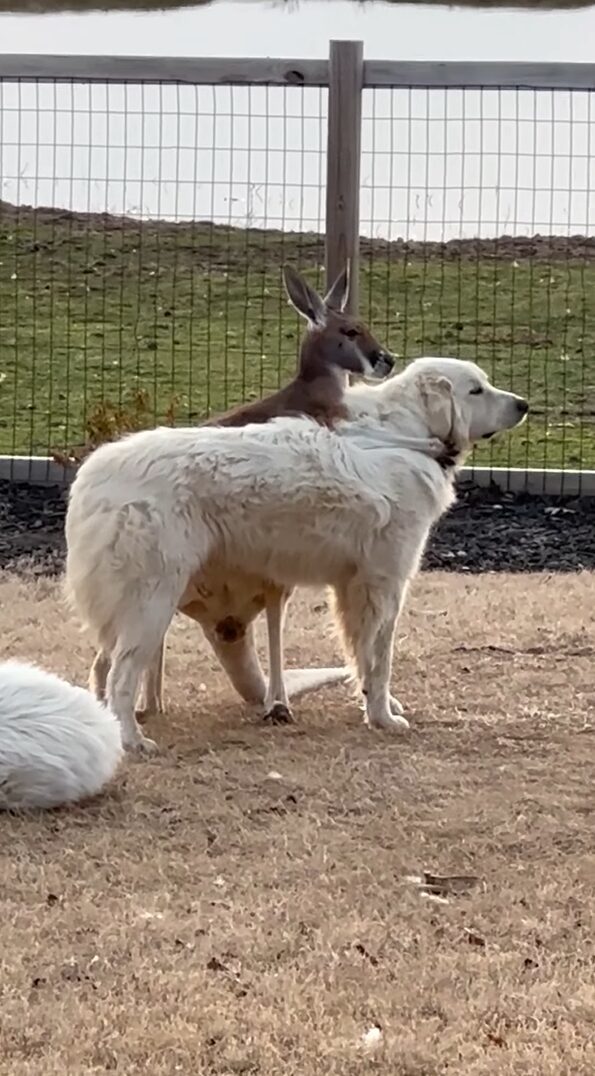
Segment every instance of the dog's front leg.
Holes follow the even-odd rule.
[[[401,703],[391,697],[389,689],[392,665],[392,651],[395,626],[405,596],[406,586],[387,595],[385,578],[373,584],[369,580],[355,579],[342,586],[335,588],[336,609],[346,648],[353,656],[360,685],[365,701],[365,720],[370,726],[387,728],[392,730],[408,728],[408,723],[401,715]]]
[[[399,610],[398,608],[395,615],[384,622],[376,633],[373,662],[362,678],[362,686],[365,702],[365,720],[370,726],[391,729],[404,729],[409,727],[409,723],[402,715],[402,708],[400,702],[390,694],[389,690],[391,677],[394,636]]]

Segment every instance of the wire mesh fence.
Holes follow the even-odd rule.
[[[0,82],[0,454],[44,456],[122,427],[161,421],[198,422],[208,414],[271,390],[293,374],[300,330],[282,292],[281,267],[290,262],[321,284],[324,264],[326,152],[328,93],[326,86],[198,85],[40,80]],[[361,310],[402,363],[420,354],[449,354],[477,360],[499,383],[530,396],[533,416],[524,431],[476,453],[476,463],[523,467],[595,468],[595,369],[590,348],[595,336],[595,226],[592,92],[582,90],[381,87],[363,91],[361,187]]]
[[[476,361],[499,383],[531,399],[531,417],[521,433],[477,450],[476,463],[531,468],[593,468],[595,464],[595,241],[595,177],[593,92],[457,88],[430,89],[371,89],[364,92],[362,203],[363,231],[388,241],[366,243],[368,301],[376,320],[383,319],[389,342],[400,355],[451,354]]]
[[[323,267],[325,110],[322,89],[270,87],[17,83],[0,84],[2,202],[0,206],[1,363],[3,371],[0,452],[41,455],[82,442],[88,432],[127,422],[160,421],[198,422],[209,413],[273,389],[294,372],[299,328],[282,295],[281,268],[286,261],[305,266],[316,279]]]

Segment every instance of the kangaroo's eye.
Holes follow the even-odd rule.
[[[342,330],[343,334],[344,335],[351,339],[355,339],[359,334],[358,330],[354,328]]]
[[[473,395],[479,395],[483,394],[484,390],[482,386],[478,386],[470,390],[470,394]]]

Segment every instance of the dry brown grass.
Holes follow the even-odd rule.
[[[568,577],[425,576],[415,585],[403,624],[394,684],[412,716],[411,734],[397,739],[366,731],[346,690],[337,687],[297,703],[298,726],[271,730],[241,708],[214,667],[193,624],[176,623],[168,657],[170,716],[150,729],[168,749],[160,759],[129,764],[107,796],[84,807],[32,817],[1,817],[2,871],[0,1073],[12,1076],[81,1076],[86,1073],[355,1075],[360,1073],[555,1076],[595,1072],[594,831],[593,823],[595,576]],[[53,583],[0,582],[2,653],[31,659],[83,683],[92,652],[62,609]],[[291,663],[335,658],[320,599],[309,595],[297,603],[290,625]],[[406,876],[424,871],[476,876],[477,884],[441,903],[423,898]],[[378,1046],[366,1050],[360,1037],[377,1022],[383,1031]]]

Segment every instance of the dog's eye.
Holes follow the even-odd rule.
[[[482,386],[478,386],[470,390],[470,394],[473,395],[478,395],[483,394],[484,390]]]
[[[359,335],[359,331],[354,328],[349,328],[351,329],[342,330],[343,334],[344,335],[351,339],[355,339]]]

